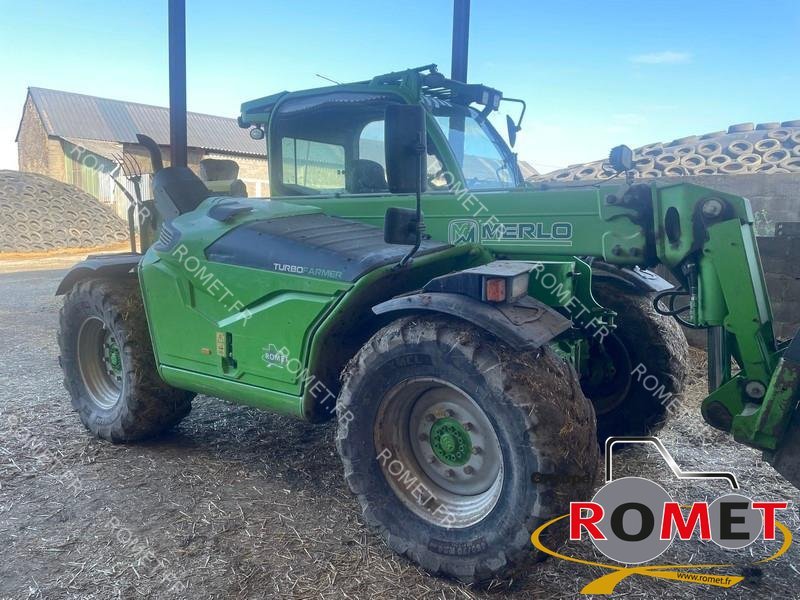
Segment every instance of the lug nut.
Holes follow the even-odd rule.
[[[434,422],[436,419],[435,415],[434,415],[431,413],[426,415],[425,420],[429,422]]]
[[[481,447],[477,446],[474,446],[472,449],[472,454],[474,455],[478,455],[482,454],[483,451]]]
[[[423,442],[429,441],[428,440],[429,438],[427,434],[423,433],[421,433],[420,435],[419,433],[418,439]]]
[[[430,456],[427,461],[429,464],[433,465],[437,463],[438,462],[436,458],[434,456]]]
[[[470,475],[474,474],[475,471],[473,467],[469,466],[465,466],[467,467],[464,467],[464,472],[466,475]]]
[[[446,409],[444,412],[444,413],[446,416],[451,418],[455,416],[455,415],[454,411],[450,409]]]
[[[451,478],[455,477],[456,474],[454,470],[450,469],[448,469],[446,473],[447,477]]]
[[[470,422],[468,422],[464,424],[464,427],[466,431],[472,431],[475,429],[474,425]]]

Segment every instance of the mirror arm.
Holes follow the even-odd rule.
[[[424,139],[418,139],[418,142],[414,150],[418,156],[417,166],[418,172],[416,179],[416,237],[414,246],[409,251],[401,260],[398,265],[398,269],[406,266],[419,249],[421,245],[424,228],[422,221],[421,201],[423,172],[425,172],[424,165],[427,150]]]
[[[511,102],[518,103],[522,105],[522,109],[519,117],[516,124],[517,131],[521,130],[521,124],[523,120],[527,107],[526,102],[522,99],[503,97],[501,100]]]

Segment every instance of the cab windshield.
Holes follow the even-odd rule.
[[[461,167],[467,187],[471,189],[487,189],[512,188],[517,186],[514,158],[498,135],[485,118],[476,110],[470,107],[457,106],[437,99],[430,99],[429,107],[437,123],[448,140],[455,156]]]

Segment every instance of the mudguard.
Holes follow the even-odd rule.
[[[143,255],[136,253],[119,253],[117,254],[106,254],[90,255],[83,261],[73,266],[60,283],[56,291],[56,296],[65,294],[76,284],[81,281],[92,278],[113,279],[127,277],[134,273]]]
[[[532,297],[526,297],[513,304],[493,304],[485,303],[463,295],[447,293],[420,293],[391,299],[373,307],[373,312],[378,315],[394,313],[434,312],[454,316],[467,321],[487,331],[516,349],[526,350],[539,348],[572,326],[571,321]]]
[[[664,291],[673,289],[674,285],[654,272],[636,267],[632,269],[619,267],[597,260],[591,262],[593,279],[600,281],[605,281],[632,292],[638,291],[647,293]]]

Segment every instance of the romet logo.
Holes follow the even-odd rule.
[[[676,539],[686,541],[697,538],[703,541],[712,541],[723,549],[734,550],[747,547],[758,539],[775,541],[777,548],[772,555],[755,560],[753,564],[762,564],[777,558],[786,552],[791,544],[792,535],[788,528],[777,520],[776,512],[788,508],[788,502],[755,501],[739,493],[729,493],[709,502],[695,502],[690,505],[679,504],[657,483],[641,477],[629,477],[613,480],[612,461],[614,445],[626,443],[641,443],[654,445],[677,477],[683,479],[726,479],[734,490],[739,488],[735,476],[728,472],[683,472],[657,437],[608,438],[606,445],[606,483],[589,502],[571,502],[569,514],[558,517],[539,527],[531,536],[533,545],[542,552],[563,560],[607,569],[611,572],[592,581],[580,591],[584,594],[611,594],[618,583],[628,576],[641,575],[684,582],[730,588],[744,579],[739,575],[709,572],[719,569],[732,568],[734,564],[693,564],[643,565],[662,555]],[[546,547],[541,540],[544,531],[563,519],[569,519],[570,540],[579,541],[586,535],[598,551],[618,564],[607,564],[566,556]]]
[[[532,245],[565,246],[571,246],[573,228],[571,223],[563,222],[557,222],[550,225],[540,222],[501,223],[495,220],[481,223],[474,219],[458,219],[450,221],[448,229],[448,242],[455,245],[470,243],[478,243],[491,241],[521,243]]]
[[[275,367],[282,369],[286,367],[289,359],[289,355],[286,349],[280,349],[274,344],[269,343],[267,347],[263,348],[262,358],[266,364],[268,368]]]

